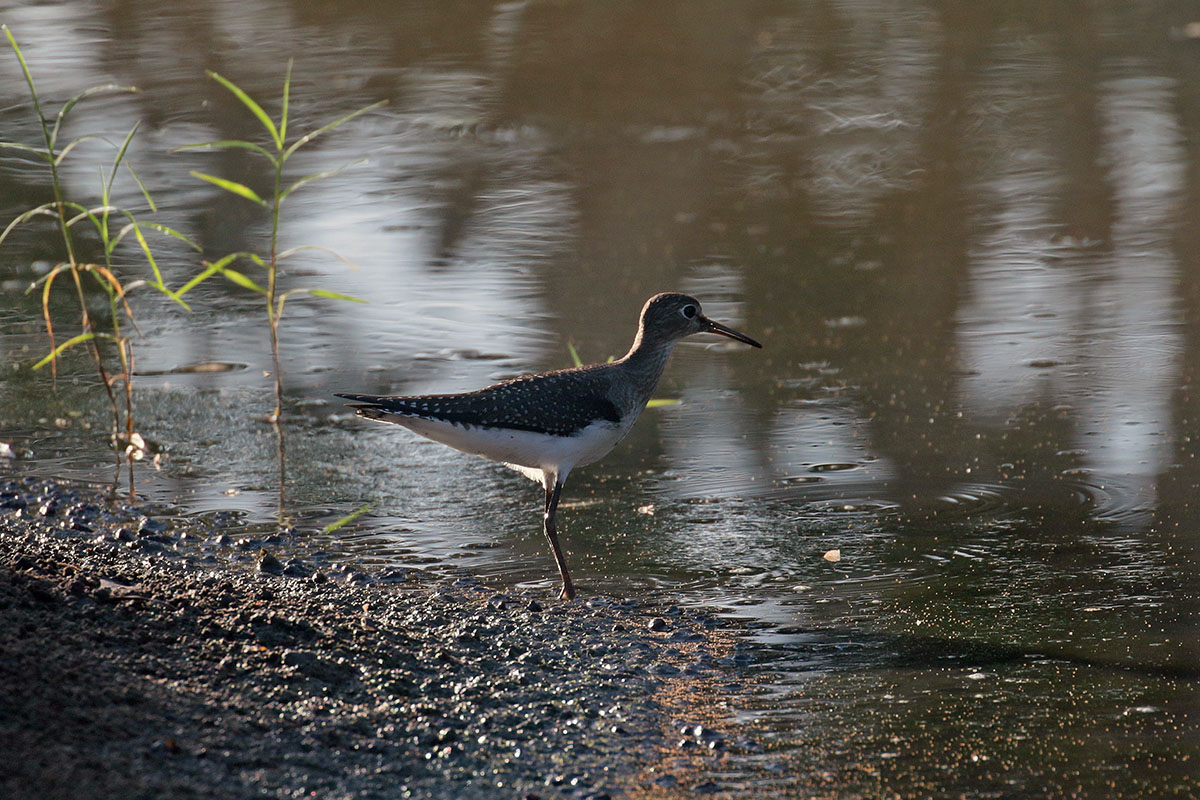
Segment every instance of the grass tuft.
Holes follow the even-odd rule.
[[[279,224],[282,204],[298,188],[365,162],[363,158],[334,169],[299,177],[289,183],[285,181],[287,161],[305,145],[361,115],[384,105],[385,101],[369,104],[288,142],[292,63],[289,59],[284,79],[279,120],[275,121],[261,105],[233,81],[213,71],[206,74],[231,93],[258,122],[264,135],[263,142],[244,140],[222,140],[184,146],[179,150],[245,150],[269,162],[274,177],[272,194],[264,198],[247,185],[231,179],[193,171],[193,176],[238,197],[267,209],[270,215],[271,231],[267,252],[262,254],[242,252],[229,254],[213,262],[205,262],[206,269],[193,282],[217,273],[239,286],[262,295],[265,301],[265,314],[273,361],[275,407],[268,419],[275,426],[278,437],[280,484],[280,518],[283,522],[285,484],[283,431],[280,425],[283,411],[283,380],[280,365],[279,326],[288,298],[303,294],[329,299],[358,302],[366,301],[347,295],[318,288],[298,287],[281,293],[278,284],[278,268],[281,261],[303,249],[326,249],[309,246],[295,247],[281,252],[279,248]],[[230,266],[240,260],[248,260],[265,271],[265,284]],[[336,257],[348,264],[348,260],[335,253]]]
[[[112,442],[117,455],[114,488],[119,482],[123,457],[129,465],[129,495],[135,496],[133,463],[144,455],[138,442],[144,441],[135,430],[132,393],[134,357],[131,338],[122,329],[122,318],[138,329],[127,295],[131,288],[144,285],[154,288],[186,308],[182,296],[194,283],[174,292],[165,283],[144,230],[153,230],[197,247],[188,238],[164,225],[141,222],[130,209],[114,205],[110,199],[118,172],[128,175],[137,185],[151,213],[157,210],[149,191],[125,157],[140,125],[135,123],[118,146],[108,170],[100,169],[100,196],[98,205],[86,205],[65,197],[60,168],[82,142],[107,140],[87,134],[64,144],[59,141],[66,121],[81,102],[96,95],[136,92],[136,87],[105,85],[88,88],[68,99],[51,119],[45,112],[29,66],[13,33],[5,24],[0,26],[22,70],[42,136],[41,146],[15,142],[0,142],[0,148],[22,152],[43,162],[48,170],[53,199],[17,215],[0,233],[0,245],[19,227],[45,217],[53,221],[61,237],[65,258],[29,288],[31,292],[40,289],[44,323],[50,343],[50,352],[33,365],[35,370],[49,366],[56,377],[59,357],[76,346],[86,345],[105,389],[113,415]],[[79,307],[81,331],[59,344],[50,308],[53,288],[61,276],[66,278]],[[124,284],[113,267],[113,253],[131,233],[151,271],[151,278]],[[89,308],[88,289],[98,289],[108,298],[109,317],[103,324],[94,318]],[[101,244],[99,260],[87,260],[81,257],[84,240],[77,228],[90,226]],[[106,341],[116,348],[116,365],[111,363],[112,356],[99,345]],[[118,383],[123,386],[123,402],[119,400],[115,388]]]

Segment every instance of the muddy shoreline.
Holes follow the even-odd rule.
[[[723,791],[709,777],[726,756],[754,747],[723,728],[723,696],[739,688],[732,678],[737,646],[734,632],[703,612],[603,596],[566,604],[535,594],[497,594],[469,582],[438,583],[413,575],[330,574],[264,547],[253,560],[215,559],[190,542],[208,535],[52,481],[0,482],[0,795],[8,798],[315,797],[391,798],[692,796]]]

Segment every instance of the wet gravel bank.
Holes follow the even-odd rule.
[[[251,797],[394,798],[694,796],[722,790],[704,778],[727,754],[748,746],[723,733],[720,695],[734,660],[734,640],[714,620],[694,611],[602,598],[566,604],[538,596],[497,595],[473,586],[390,583],[361,575],[339,582],[307,565],[264,553],[252,564],[203,563],[191,542],[201,535],[52,482],[0,482],[0,795],[7,798],[108,797]]]

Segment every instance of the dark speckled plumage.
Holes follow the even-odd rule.
[[[352,406],[363,416],[386,421],[388,413],[445,421],[458,425],[528,431],[568,437],[598,420],[619,423],[622,419],[622,413],[610,398],[607,376],[594,366],[521,377],[472,392],[456,394],[385,397],[349,394],[337,395],[362,404]]]
[[[650,298],[642,309],[637,335],[628,354],[611,363],[525,376],[467,393],[411,396],[336,395],[350,400],[359,417],[399,424],[449,446],[504,463],[541,482],[545,491],[544,531],[556,560],[563,582],[560,598],[571,599],[575,593],[557,535],[554,517],[563,483],[573,468],[602,458],[624,436],[649,401],[677,341],[696,333],[715,333],[761,348],[760,343],[702,315],[698,300],[678,293],[663,293]]]
[[[412,417],[447,422],[458,426],[533,432],[556,436],[573,436],[594,422],[629,423],[641,412],[657,384],[676,341],[689,335],[704,332],[718,333],[760,347],[754,340],[702,316],[698,300],[678,293],[662,293],[651,298],[643,307],[634,343],[625,357],[613,362],[520,377],[471,392],[439,395],[383,396],[338,393],[339,397],[355,401],[353,407],[361,417],[388,422],[397,421],[397,417]]]

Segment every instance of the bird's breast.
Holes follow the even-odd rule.
[[[565,473],[575,466],[594,462],[609,452],[631,427],[627,421],[598,420],[568,435],[517,429],[468,425],[418,417],[403,417],[390,420],[425,437],[462,451],[525,469],[548,470]]]

